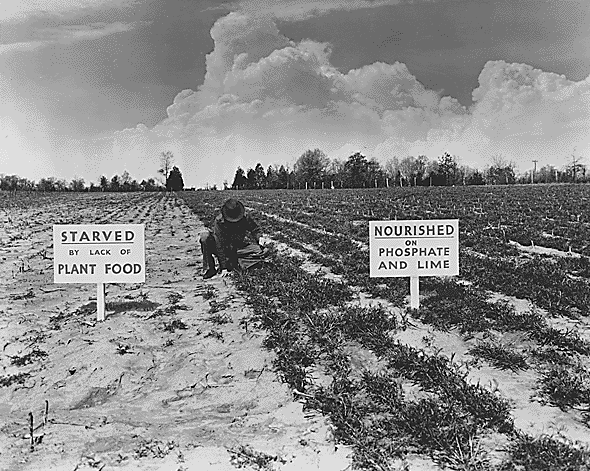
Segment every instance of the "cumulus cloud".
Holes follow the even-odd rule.
[[[168,117],[153,128],[141,126],[118,133],[115,137],[119,151],[127,153],[174,147],[183,155],[188,170],[195,177],[209,181],[232,177],[236,161],[247,165],[291,162],[308,147],[320,147],[338,157],[354,142],[357,149],[383,160],[391,156],[424,153],[433,159],[446,150],[459,155],[463,163],[484,166],[492,154],[501,153],[518,164],[528,164],[532,158],[545,159],[547,163],[558,164],[576,145],[579,151],[590,151],[590,77],[579,82],[523,64],[489,61],[479,75],[479,85],[473,92],[473,105],[467,109],[454,99],[424,87],[403,63],[390,64],[379,62],[342,73],[330,64],[331,45],[307,40],[296,43],[281,35],[271,18],[232,13],[217,21],[210,32],[216,46],[206,59],[207,69],[204,83],[195,90],[183,90],[167,109]]]

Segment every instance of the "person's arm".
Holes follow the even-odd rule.
[[[259,246],[260,245],[260,241],[261,233],[260,228],[256,221],[248,214],[246,216],[247,227],[253,238],[256,242]]]

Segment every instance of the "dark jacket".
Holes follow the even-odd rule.
[[[212,230],[215,240],[217,248],[217,253],[221,269],[234,268],[237,264],[237,250],[246,246],[245,238],[249,232],[256,243],[260,237],[260,228],[253,218],[247,213],[240,221],[233,223],[225,221],[222,215],[218,215],[215,219],[212,225]]]

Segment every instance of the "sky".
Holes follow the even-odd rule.
[[[455,154],[461,164],[484,169],[496,155],[513,162],[521,173],[543,165],[565,166],[574,154],[590,166],[590,3],[586,0],[240,0],[225,2],[214,0],[24,0],[0,4],[0,174],[14,174],[34,180],[49,176],[98,182],[102,174],[109,178],[126,170],[139,180],[157,175],[160,153],[171,150],[188,186],[200,187],[232,181],[237,167],[293,163],[307,149],[321,148],[331,158],[345,159],[357,150],[383,163],[394,157],[424,154],[433,161],[445,151]]]

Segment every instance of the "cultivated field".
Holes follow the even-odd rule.
[[[341,470],[349,461],[345,447],[335,448],[325,420],[320,414],[303,413],[303,404],[293,401],[291,391],[273,373],[273,354],[262,347],[264,334],[247,321],[251,312],[227,279],[201,280],[201,256],[197,238],[204,224],[174,195],[136,194],[69,194],[0,196],[0,470],[8,470],[212,470],[232,470],[250,463],[275,464],[283,469],[331,469],[324,463],[334,463]],[[107,284],[106,322],[96,323],[96,285],[80,284],[53,284],[52,224],[142,223],[146,225],[146,284]],[[33,450],[29,429],[30,413],[34,416]]]
[[[0,469],[289,469],[438,470],[590,470],[590,261],[590,188],[586,186],[526,186],[294,191],[192,192],[169,196],[158,194],[72,194],[0,196],[0,317],[3,349],[0,353]],[[107,322],[96,323],[94,285],[53,285],[51,227],[55,223],[146,223],[146,284],[107,286]],[[420,310],[408,310],[408,280],[368,278],[368,220],[460,219],[460,276],[452,279],[422,278]],[[198,234],[229,196],[239,197],[260,223],[272,257],[261,269],[203,282]],[[33,451],[28,433],[30,411],[35,422]]]
[[[264,270],[236,277],[238,288],[245,292],[259,322],[270,332],[265,344],[277,351],[276,367],[301,401],[331,417],[339,441],[354,448],[354,464],[371,469],[434,469],[446,466],[456,469],[547,470],[589,469],[590,421],[590,322],[589,316],[590,188],[583,186],[540,186],[534,187],[428,188],[373,190],[244,192],[238,193],[278,248],[274,262]],[[424,278],[421,282],[421,309],[415,312],[407,310],[408,280],[368,278],[368,220],[454,218],[460,219],[461,275],[455,279]],[[206,221],[226,197],[223,193],[183,194],[188,205]]]

